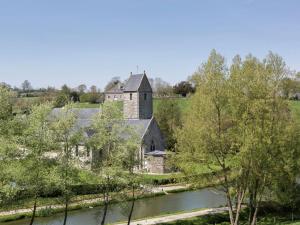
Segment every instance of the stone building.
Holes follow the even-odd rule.
[[[118,82],[109,89],[105,92],[105,101],[122,101],[123,99],[123,89],[124,87],[122,83],[120,82]]]
[[[165,163],[165,150],[164,139],[159,127],[153,115],[153,107],[152,88],[145,73],[143,74],[139,74],[131,75],[124,86],[122,91],[123,113],[125,123],[134,129],[141,138],[141,145],[139,148],[139,154],[141,162],[141,170],[146,172],[155,173],[162,173],[166,172]],[[76,124],[77,128],[88,130],[91,125],[93,117],[99,112],[99,109],[73,109],[74,114],[77,116],[77,122]],[[93,155],[89,149],[85,149],[83,146],[79,146],[75,152],[75,156],[77,156],[79,161],[84,165],[92,161]],[[61,109],[53,109],[53,114],[58,113]],[[86,136],[93,135],[88,133],[87,132]]]

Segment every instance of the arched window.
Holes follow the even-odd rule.
[[[90,149],[87,145],[86,149],[87,151],[87,157],[90,157]]]
[[[150,150],[153,151],[155,150],[155,144],[153,140],[151,142]]]

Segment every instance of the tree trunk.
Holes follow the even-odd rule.
[[[252,219],[251,225],[256,225],[257,219],[258,206],[256,206],[255,209]]]
[[[232,203],[229,190],[228,185],[227,177],[226,174],[224,178],[225,180],[225,185],[226,193],[227,201],[229,216],[230,220],[230,224],[233,225],[234,225],[234,219]]]
[[[101,225],[104,225],[105,223],[105,221],[108,209],[109,202],[108,201],[108,195],[106,192],[104,195],[104,209],[102,218]]]
[[[64,220],[63,225],[66,225],[68,213],[68,197],[66,197],[65,202],[65,207],[64,216]]]
[[[241,192],[239,192],[238,196],[236,209],[235,222],[235,223],[233,224],[238,225],[239,221],[240,211],[241,211],[242,203],[244,198],[244,194],[245,192],[243,191]]]
[[[33,211],[30,223],[30,225],[34,225],[33,224],[35,218],[37,203],[37,197],[35,197]]]
[[[254,193],[250,192],[249,201],[249,212],[248,223],[251,224],[251,220],[253,216],[254,211],[253,198],[253,194]]]
[[[132,204],[128,219],[128,221],[127,225],[130,225],[131,220],[134,208],[135,202],[135,191],[133,186],[132,192],[133,190],[132,195],[133,193],[132,198],[133,196],[132,200]]]

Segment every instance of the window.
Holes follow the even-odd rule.
[[[132,100],[132,93],[130,93],[130,100]]]
[[[144,93],[144,100],[147,100],[147,93]]]
[[[90,157],[90,149],[87,145],[86,149],[87,151],[87,157]]]
[[[153,139],[151,142],[150,150],[153,151],[155,150],[155,145]]]
[[[75,147],[75,155],[76,157],[79,156],[79,146],[77,144]]]

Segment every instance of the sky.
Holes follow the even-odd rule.
[[[96,85],[102,89],[113,76],[118,76],[125,80],[131,72],[136,73],[145,71],[149,77],[160,77],[164,80],[174,84],[185,79],[195,71],[207,58],[211,50],[215,49],[225,57],[228,64],[237,53],[244,57],[249,53],[260,58],[264,57],[270,50],[282,56],[290,69],[300,71],[300,0],[294,0],[117,0],[0,0],[0,81],[8,83],[14,86],[19,86],[25,79],[29,80],[34,88],[52,86],[59,87],[65,84],[75,87],[82,83],[89,85]]]

